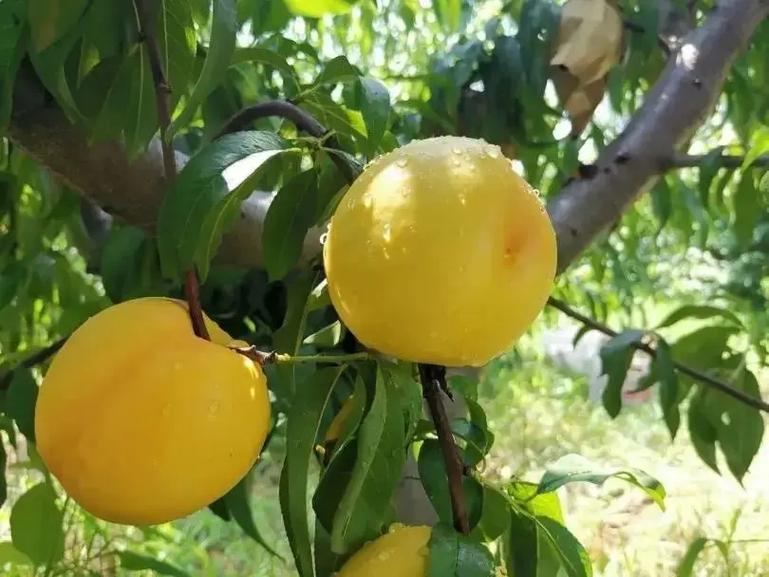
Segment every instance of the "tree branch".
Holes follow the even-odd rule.
[[[218,138],[226,134],[243,130],[250,124],[259,119],[269,117],[280,117],[291,121],[299,130],[303,131],[316,138],[326,138],[327,148],[338,149],[339,145],[337,139],[319,122],[309,113],[292,102],[281,100],[273,100],[255,104],[242,109],[232,116],[214,138]],[[329,156],[346,180],[351,184],[357,176],[351,171],[349,166],[338,155],[330,154]]]
[[[63,346],[67,339],[67,337],[60,339],[32,354],[23,360],[8,372],[0,377],[0,390],[7,389],[10,385],[14,371],[20,368],[31,368],[45,361],[57,352]]]
[[[674,169],[695,167],[699,167],[707,162],[719,168],[728,169],[737,169],[741,167],[745,157],[738,155],[722,155],[713,157],[706,154],[701,155],[679,154],[674,154],[667,164],[667,168]],[[763,155],[758,157],[751,163],[750,168],[765,168],[769,167],[769,155]]]
[[[428,404],[442,451],[446,467],[453,517],[454,526],[457,531],[464,534],[468,534],[470,530],[466,503],[463,488],[463,464],[451,430],[446,410],[441,397],[441,390],[445,388],[445,367],[420,363],[418,368],[424,396]]]
[[[291,121],[297,128],[316,138],[322,138],[328,131],[313,116],[291,102],[280,100],[274,100],[255,104],[242,109],[233,115],[214,138],[218,138],[225,134],[243,130],[250,124],[259,119],[267,117],[281,117]]]
[[[597,173],[591,178],[572,181],[547,205],[558,238],[558,269],[562,272],[587,248],[594,238],[619,220],[626,209],[656,182],[673,156],[691,137],[696,129],[711,111],[721,91],[725,77],[733,61],[742,51],[758,25],[769,13],[769,3],[764,0],[721,0],[702,26],[683,38],[680,49],[673,57],[638,111],[619,137],[601,153],[596,163]]]
[[[761,399],[752,396],[739,389],[704,372],[692,368],[673,360],[673,366],[681,373],[723,393],[749,406],[762,411],[769,412],[769,404]],[[548,301],[549,305],[590,328],[612,337],[618,336],[618,332],[603,324],[579,312],[566,303],[552,296]],[[630,345],[635,349],[643,352],[654,358],[658,355],[656,349],[647,343],[636,342]]]
[[[155,19],[156,11],[147,5],[147,0],[135,0],[139,26],[139,32],[146,44],[155,89],[156,105],[160,131],[160,140],[166,185],[172,185],[177,175],[175,154],[173,144],[167,135],[171,120],[170,102],[171,98],[171,89],[168,83],[162,61],[160,49],[155,34]],[[188,306],[188,311],[195,336],[206,340],[210,340],[205,322],[199,295],[199,281],[195,269],[191,268],[185,272],[184,290]]]

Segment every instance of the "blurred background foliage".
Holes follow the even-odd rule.
[[[289,97],[334,131],[342,148],[364,160],[414,138],[443,134],[466,134],[499,144],[518,169],[550,199],[570,180],[589,177],[593,160],[629,121],[685,32],[702,23],[716,2],[622,0],[617,3],[623,22],[621,58],[611,68],[595,112],[577,133],[554,88],[550,59],[556,47],[562,2],[539,0],[240,0],[235,3],[195,1],[166,0],[172,83],[179,97],[174,142],[177,150],[193,154],[247,104]],[[649,506],[637,496],[620,499],[615,520],[599,516],[608,490],[578,489],[565,497],[566,514],[603,575],[671,575],[696,536],[719,540],[726,545],[707,544],[695,575],[769,575],[769,525],[759,511],[769,498],[759,479],[769,473],[769,455],[752,440],[734,450],[734,445],[763,435],[762,417],[747,416],[748,430],[721,429],[722,412],[710,419],[702,389],[682,385],[678,404],[703,416],[699,426],[685,425],[672,443],[656,402],[626,408],[613,422],[589,396],[599,379],[568,367],[546,351],[554,326],[572,328],[557,311],[548,310],[517,349],[482,371],[481,391],[497,441],[486,471],[501,476],[536,474],[564,453],[578,451],[597,460],[633,464],[655,474],[669,488],[670,506],[662,521],[639,514]],[[684,305],[717,307],[735,317],[702,308],[660,332],[672,345],[676,359],[721,375],[739,369],[753,373],[766,394],[769,225],[764,153],[769,151],[769,22],[763,23],[729,74],[715,111],[691,139],[689,160],[670,172],[558,280],[556,296],[614,328],[653,329],[672,311]],[[108,231],[98,225],[102,214],[5,138],[0,146],[0,373],[4,375],[0,423],[8,462],[6,503],[0,511],[0,560],[11,576],[36,574],[10,543],[13,504],[43,477],[33,446],[24,440],[31,379],[40,380],[42,367],[8,373],[22,360],[66,336],[89,316],[111,303],[142,295],[181,295],[177,287],[162,278],[156,246],[148,231],[115,221]],[[31,68],[59,105],[97,141],[118,137],[136,154],[144,149],[157,129],[151,81],[129,3],[76,1],[51,23],[52,0],[7,0],[0,5],[0,120],[7,123],[15,74]],[[147,530],[106,526],[59,496],[60,530],[53,538],[66,540],[64,558],[48,567],[45,575],[118,574],[134,569],[167,574],[263,576],[292,574],[291,565],[271,556],[234,526],[205,511],[170,525]],[[204,310],[234,336],[269,346],[291,300],[286,288],[295,278],[271,281],[264,271],[214,265],[203,287]],[[291,556],[281,534],[275,486],[283,449],[278,433],[253,474],[252,507],[259,529],[287,560]],[[360,83],[338,83],[347,75],[360,73],[386,87],[390,99],[383,121],[374,122]],[[206,72],[206,63],[230,6],[238,43],[219,70]],[[293,135],[293,127],[273,119],[260,119],[254,126]],[[742,467],[715,453],[716,441],[723,452],[744,450]],[[308,335],[334,319],[322,311],[310,319]],[[743,479],[716,476],[699,457]],[[277,188],[293,169],[285,167],[270,183]],[[723,163],[723,155],[738,157],[737,163]],[[208,73],[208,88],[198,86]]]

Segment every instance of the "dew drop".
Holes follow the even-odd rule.
[[[319,241],[321,245],[325,245],[327,241],[329,232],[326,232],[320,235]]]
[[[218,413],[219,412],[220,406],[219,402],[214,401],[208,408],[209,414],[214,415]]]
[[[453,153],[457,155],[461,155],[462,154],[462,150],[458,147],[453,147],[452,150]]]
[[[406,166],[408,162],[409,161],[405,158],[401,158],[396,161],[397,166],[398,166],[402,168]]]
[[[397,523],[392,523],[388,528],[388,533],[393,533],[399,530],[404,528],[405,526],[404,524],[396,522]]]
[[[377,555],[377,560],[380,562],[385,562],[390,558],[390,554],[385,552],[382,552]]]
[[[533,188],[531,190],[532,195],[533,193],[538,199],[541,195],[541,193],[539,189]]]
[[[391,228],[390,224],[385,224],[383,228],[383,239],[386,243],[391,241]]]
[[[486,155],[490,157],[495,159],[500,157],[501,153],[501,152],[498,146],[490,145],[485,148],[485,151]]]
[[[452,164],[456,167],[460,167],[462,164],[461,160],[457,158],[454,158]]]

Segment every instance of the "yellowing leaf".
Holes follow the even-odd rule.
[[[604,77],[616,64],[621,57],[623,27],[622,18],[614,2],[609,0],[569,0],[563,7],[556,52],[551,60],[551,64],[566,70],[578,79],[580,87],[589,85]]]
[[[596,108],[602,99],[606,88],[606,78],[601,78],[587,85],[581,85],[578,79],[567,71],[556,68],[551,72],[551,78],[556,88],[556,92],[563,107],[569,114],[572,126],[571,135],[576,136],[580,134],[590,121]]]

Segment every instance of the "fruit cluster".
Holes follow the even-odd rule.
[[[538,194],[518,175],[497,147],[469,138],[443,137],[412,142],[372,162],[346,193],[331,220],[324,248],[324,261],[331,301],[341,319],[362,344],[383,354],[408,361],[453,366],[482,365],[506,349],[528,328],[545,304],[555,273],[555,236]],[[270,406],[266,379],[259,364],[233,350],[241,345],[206,317],[210,342],[193,335],[186,303],[166,298],[144,298],[121,303],[99,313],[77,329],[54,359],[44,380],[36,409],[36,434],[40,456],[71,497],[96,516],[117,523],[154,524],[185,516],[221,497],[247,473],[260,454],[270,425]],[[398,528],[366,546],[349,560],[339,575],[425,575],[429,527]]]

